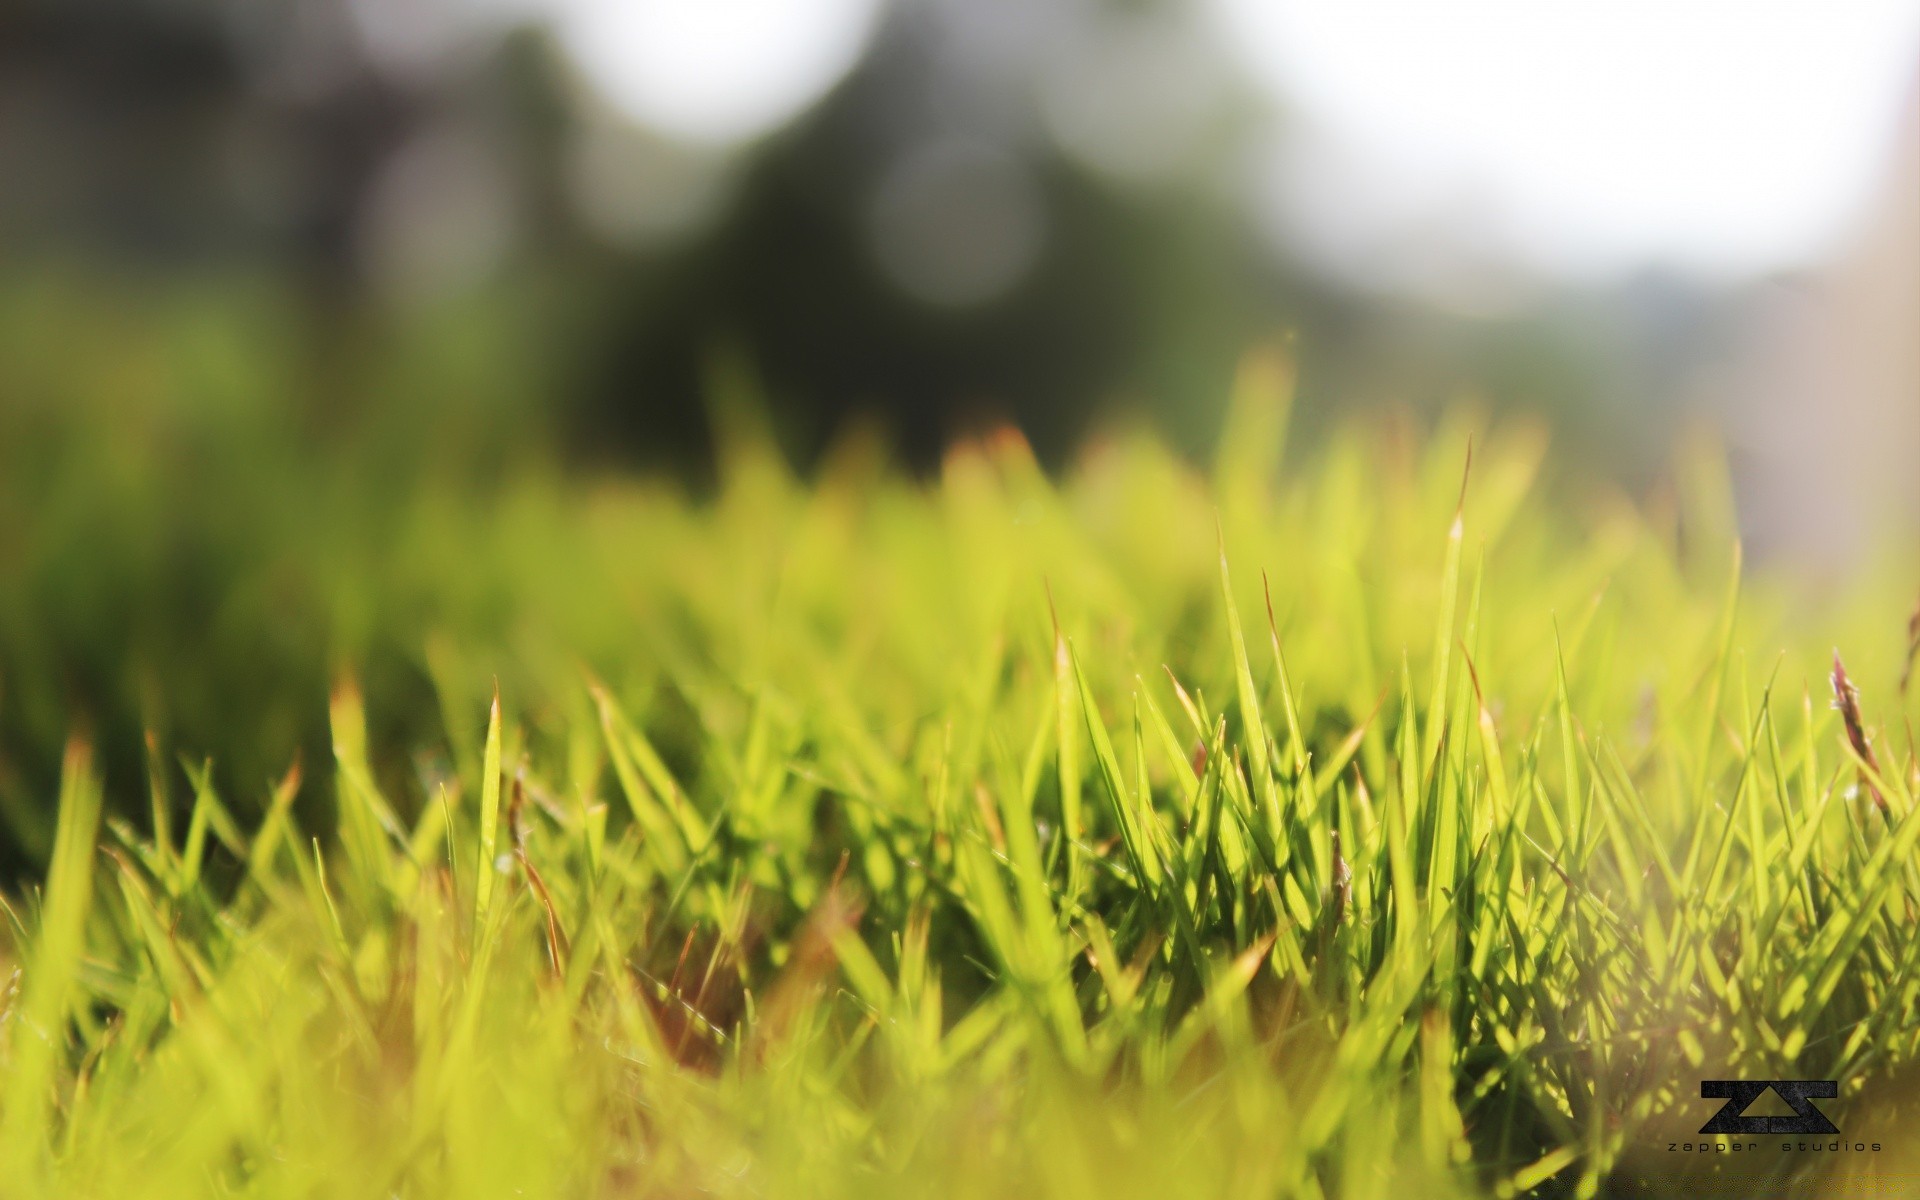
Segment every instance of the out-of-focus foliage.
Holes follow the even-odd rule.
[[[552,564],[524,574],[501,556],[486,573],[455,571],[449,555],[540,544],[511,528],[512,512],[548,494],[552,436],[525,396],[547,352],[498,312],[466,310],[390,344],[373,328],[340,327],[326,346],[297,302],[278,287],[113,293],[53,274],[0,297],[0,664],[0,793],[14,868],[45,855],[53,827],[47,793],[68,731],[92,730],[114,777],[140,778],[143,731],[190,755],[219,749],[221,780],[249,790],[280,772],[295,753],[326,753],[324,687],[343,663],[372,662],[369,685],[403,714],[426,689],[420,650],[426,631],[442,622],[490,638],[503,636],[530,591],[563,591]]]
[[[554,12],[617,13],[622,0],[485,4],[460,0],[20,0],[0,14],[0,261],[11,284],[24,270],[93,268],[110,294],[240,275],[298,298],[297,341],[378,327],[386,316],[509,293],[514,320],[540,329],[554,365],[524,398],[601,463],[699,458],[706,356],[719,341],[749,346],[787,437],[813,454],[849,419],[878,414],[914,467],[931,466],[948,438],[1002,418],[1019,424],[1045,463],[1057,467],[1117,405],[1151,413],[1172,445],[1200,455],[1212,444],[1234,359],[1249,341],[1294,328],[1310,381],[1301,415],[1316,424],[1338,405],[1411,403],[1433,410],[1465,394],[1548,412],[1621,471],[1645,474],[1664,450],[1675,412],[1698,407],[1701,378],[1738,352],[1749,301],[1659,270],[1585,285],[1494,287],[1507,300],[1449,308],[1363,289],[1321,261],[1329,247],[1277,236],[1279,150],[1312,133],[1253,87],[1206,5],[1164,0],[1033,5],[1011,0],[882,2],[870,40],[843,78],[758,136],[722,145],[693,142],[620,109],[582,70]],[[1006,255],[1008,236],[1025,247],[996,287],[957,298],[927,278]],[[1363,258],[1429,262],[1416,243],[1348,247]],[[755,86],[756,73],[737,64],[701,84],[709,95]],[[860,0],[775,0],[785,13],[864,7]],[[111,353],[82,326],[69,354]]]

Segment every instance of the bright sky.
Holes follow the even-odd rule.
[[[586,74],[610,102],[665,133],[705,144],[751,140],[782,124],[823,94],[853,66],[868,42],[885,0],[536,0],[552,12],[561,40]]]
[[[1813,255],[1865,199],[1898,136],[1920,137],[1920,0],[1323,0],[1214,0],[1250,73],[1303,118],[1320,155],[1366,181],[1332,203],[1305,202],[1322,217],[1388,235],[1395,223],[1477,219],[1527,260],[1582,272],[1655,256],[1717,273],[1762,270]]]
[[[1920,0],[1197,0],[1283,119],[1261,204],[1282,234],[1330,256],[1398,257],[1407,244],[1461,240],[1534,269],[1578,275],[1619,270],[1654,258],[1714,274],[1744,275],[1813,258],[1867,197],[1907,114],[1920,102]],[[467,0],[544,11],[587,78],[613,106],[668,136],[714,146],[739,145],[774,130],[820,97],[859,60],[889,0]],[[890,0],[896,3],[969,3],[975,0]]]

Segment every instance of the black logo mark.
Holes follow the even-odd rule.
[[[1700,1130],[1701,1134],[1834,1134],[1840,1131],[1811,1100],[1815,1098],[1835,1098],[1838,1094],[1837,1081],[1775,1080],[1770,1081],[1702,1080],[1700,1096],[1728,1101]],[[1770,1088],[1794,1110],[1795,1116],[1745,1117],[1744,1110]]]

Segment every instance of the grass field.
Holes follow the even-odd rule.
[[[955,447],[935,480],[911,481],[856,437],[802,481],[743,417],[727,425],[713,494],[521,471],[474,504],[428,485],[374,505],[361,485],[284,473],[301,495],[195,499],[183,518],[240,529],[223,583],[196,608],[162,586],[151,482],[98,501],[74,467],[34,520],[39,575],[7,584],[4,641],[19,674],[42,612],[72,639],[93,628],[78,595],[174,598],[128,636],[152,730],[144,748],[107,713],[67,741],[57,798],[7,786],[21,846],[45,814],[44,876],[11,896],[0,953],[11,976],[0,1043],[0,1193],[8,1197],[1176,1196],[1905,1195],[1920,1191],[1920,1139],[1901,1137],[1920,1050],[1920,812],[1906,667],[1915,579],[1905,560],[1830,595],[1741,567],[1727,485],[1714,452],[1687,453],[1654,495],[1632,502],[1579,475],[1576,451],[1523,424],[1368,422],[1286,456],[1287,370],[1257,357],[1242,371],[1218,463],[1198,472],[1143,435],[1114,435],[1052,482],[1011,432]],[[1676,1151],[1714,1111],[1701,1079],[1837,1079],[1825,1108],[1860,1152]],[[331,654],[304,695],[256,670],[279,635],[322,640]],[[323,713],[332,749],[256,769],[274,727]],[[14,688],[15,732],[53,729],[58,698]]]

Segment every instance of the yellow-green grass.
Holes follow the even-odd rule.
[[[1685,456],[1668,486],[1635,503],[1557,467],[1577,457],[1528,424],[1359,425],[1283,462],[1285,367],[1257,358],[1242,373],[1218,464],[1197,472],[1142,434],[1103,440],[1055,483],[1010,433],[955,447],[935,479],[911,480],[855,441],[802,481],[751,434],[728,437],[714,494],[522,477],[476,517],[428,490],[396,504],[397,560],[341,578],[342,612],[419,613],[429,712],[371,712],[355,679],[384,669],[378,638],[340,664],[328,708],[333,757],[221,795],[222,745],[148,745],[148,779],[103,777],[85,736],[70,743],[45,883],[12,899],[0,960],[12,973],[0,1043],[0,1194],[9,1197],[1173,1196],[1820,1195],[1920,1168],[1897,1129],[1920,1040],[1916,769],[1902,675],[1913,580],[1898,561],[1829,597],[1743,566],[1715,456]],[[1838,1079],[1829,1114],[1880,1154],[1670,1153],[1718,1107],[1698,1098],[1701,1078]],[[1860,690],[1866,755],[1851,742],[1828,673],[1837,644]]]

